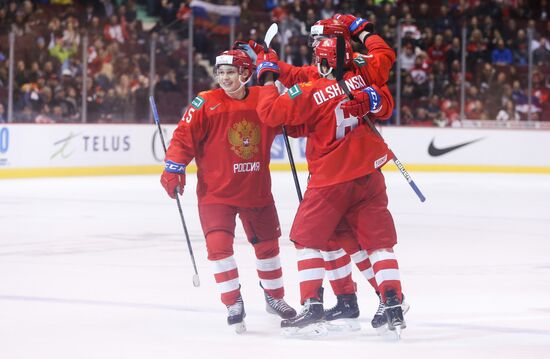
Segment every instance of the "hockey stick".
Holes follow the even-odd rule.
[[[176,200],[183,228],[187,243],[195,274],[193,276],[193,284],[196,288],[200,286],[200,279],[198,273],[194,255],[189,236],[187,228],[183,215],[183,213],[179,197],[179,196],[176,192]],[[155,101],[153,96],[149,96],[149,100],[154,119],[158,129],[163,148],[165,153],[167,151],[160,123],[156,105]]]
[[[301,203],[303,198],[297,174],[297,172],[289,140],[285,125],[282,125],[282,132],[286,148],[288,155],[292,173],[298,198]],[[272,24],[267,31],[264,40],[264,52],[268,52],[269,47],[270,43],[278,31],[278,27],[276,23],[272,23]]]
[[[336,70],[336,79],[339,85],[350,100],[353,100],[353,96],[343,78],[345,50],[345,41],[342,36],[338,36],[336,50],[337,57]],[[393,155],[393,161],[416,194],[422,203],[427,200],[404,167],[404,165],[399,160],[393,151],[389,149]],[[383,140],[383,137],[367,116],[362,119],[367,123],[371,130]]]

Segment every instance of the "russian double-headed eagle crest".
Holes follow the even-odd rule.
[[[228,138],[231,145],[231,150],[235,152],[240,157],[244,159],[250,159],[259,151],[258,146],[260,142],[261,138],[260,130],[258,125],[244,119],[241,121],[236,123],[229,129]]]

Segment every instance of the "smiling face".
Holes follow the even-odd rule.
[[[238,69],[236,66],[228,65],[220,65],[216,71],[216,75],[217,81],[221,88],[228,92],[234,91],[240,86]]]
[[[236,92],[240,88],[242,83],[246,81],[248,77],[248,69],[243,69],[241,74],[239,74],[239,70],[236,66],[228,65],[219,65],[216,70],[216,77],[217,81],[220,86],[230,97],[235,97],[231,95]],[[244,86],[243,89],[244,92]]]

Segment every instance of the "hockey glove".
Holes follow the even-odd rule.
[[[332,17],[344,25],[347,26],[350,32],[353,39],[359,42],[359,34],[363,31],[369,32],[373,32],[374,28],[373,24],[366,20],[362,18],[358,18],[350,14],[336,14]]]
[[[267,53],[262,50],[258,53],[256,63],[256,71],[259,84],[263,85],[265,81],[265,74],[269,73],[273,73],[273,80],[276,81],[280,74],[280,70],[278,64],[279,60],[277,54],[273,49],[269,49]]]
[[[361,91],[353,92],[354,99],[344,103],[341,106],[342,110],[358,118],[362,118],[369,113],[376,113],[380,111],[382,103],[381,102],[381,98],[378,92],[374,88],[369,86]]]
[[[247,41],[235,41],[233,44],[233,50],[243,50],[251,58],[253,62],[256,62],[256,59],[261,49],[257,48],[261,45],[259,45],[255,42],[251,40]]]
[[[183,195],[184,187],[186,182],[185,177],[185,165],[179,164],[172,161],[166,161],[165,165],[165,169],[162,174],[160,182],[166,191],[169,196],[174,199],[176,198],[176,192]]]

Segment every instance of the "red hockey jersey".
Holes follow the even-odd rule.
[[[257,207],[273,203],[269,168],[271,147],[275,136],[281,132],[280,127],[275,128],[264,125],[259,119],[256,110],[259,91],[259,87],[249,87],[247,96],[242,101],[228,97],[222,88],[200,93],[192,102],[175,130],[165,159],[187,165],[194,157],[198,168],[197,196],[200,204],[218,203],[244,207]]]
[[[340,105],[348,99],[335,80],[321,78],[314,81],[295,85],[289,89],[287,93],[280,96],[275,86],[266,86],[261,89],[258,111],[261,121],[271,126],[304,124],[307,132],[306,156],[311,177],[307,187],[322,187],[347,181],[367,175],[384,165],[393,156],[384,141],[371,130],[367,125],[361,124],[359,119],[343,111]],[[370,84],[379,93],[381,102],[380,109],[373,118],[389,118],[393,108],[393,100],[387,86],[380,87]],[[368,86],[362,76],[349,71],[345,73],[344,78],[350,90],[360,90]]]

